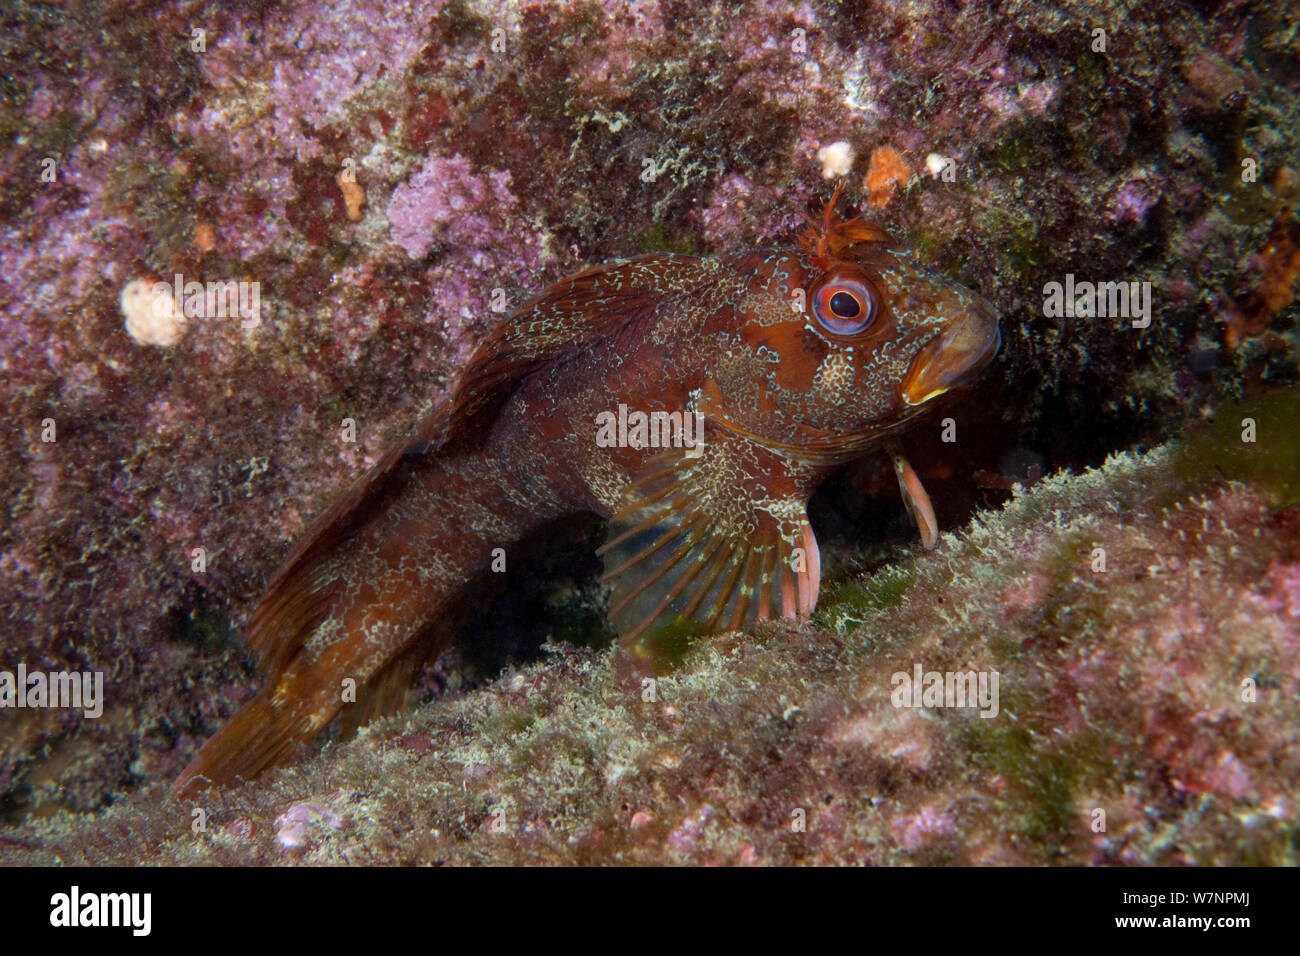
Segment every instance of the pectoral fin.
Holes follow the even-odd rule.
[[[904,504],[918,529],[925,549],[933,549],[937,543],[938,527],[931,501],[917,473],[896,445],[889,447]]]
[[[611,519],[610,539],[598,552],[605,561],[605,579],[616,582],[610,613],[625,645],[635,642],[657,625],[690,622],[706,633],[742,629],[771,617],[806,618],[816,605],[820,576],[820,554],[805,509],[805,477],[796,467],[736,436],[724,436],[695,457],[678,449],[650,460],[626,490],[622,507]]]

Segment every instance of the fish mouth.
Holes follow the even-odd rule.
[[[980,307],[946,329],[918,353],[911,363],[901,385],[901,397],[908,406],[917,406],[973,381],[998,352],[1001,342],[998,318],[991,308]]]

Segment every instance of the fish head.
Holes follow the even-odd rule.
[[[856,457],[930,409],[939,398],[972,382],[1001,347],[998,315],[987,299],[923,264],[898,247],[882,229],[859,219],[834,224],[829,216],[805,236],[802,252],[748,252],[731,260],[743,290],[730,318],[730,334],[720,334],[708,389],[709,411],[720,423],[784,454],[811,462],[833,464]]]

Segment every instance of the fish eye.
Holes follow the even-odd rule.
[[[817,280],[812,289],[812,311],[819,324],[829,332],[839,335],[853,335],[861,333],[871,326],[879,310],[879,293],[871,283],[864,278],[837,271],[828,274]]]

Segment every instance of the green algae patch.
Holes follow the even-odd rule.
[[[663,224],[657,222],[650,225],[638,238],[637,244],[644,253],[663,252],[686,254],[698,254],[699,248],[694,234],[686,231],[672,232]]]
[[[1300,502],[1300,405],[1293,390],[1277,390],[1224,408],[1208,426],[1192,431],[1180,446],[1175,463],[1176,474],[1189,485],[1218,480],[1236,480],[1254,484],[1271,497],[1275,506],[1284,507]]]
[[[463,0],[450,0],[442,10],[438,17],[438,25],[440,26],[443,40],[450,45],[462,43],[481,42],[489,36],[491,24],[489,20],[475,11]]]
[[[1029,836],[1040,849],[1049,849],[1071,827],[1074,795],[1078,784],[1076,770],[1046,748],[1043,734],[1035,726],[1034,712],[1042,705],[1034,693],[1010,691],[1004,687],[1000,702],[1003,715],[1017,715],[1015,720],[973,720],[966,722],[962,738],[975,766],[995,773],[1008,784],[1012,798],[1007,804],[1006,811],[1019,817],[1017,829]]]
[[[864,622],[870,617],[897,605],[915,583],[917,576],[915,569],[906,565],[896,565],[884,569],[867,579],[845,582],[823,598],[814,619],[818,624],[839,631]]]
[[[492,739],[509,739],[528,732],[536,726],[543,714],[543,708],[537,703],[531,701],[525,704],[504,708],[485,719],[483,726],[486,736]]]
[[[648,662],[656,674],[670,673],[681,667],[694,650],[698,648],[710,633],[702,623],[679,616],[670,621],[652,628],[625,649],[635,658]]]
[[[1002,169],[1009,171],[1019,171],[1034,162],[1037,155],[1041,133],[1029,124],[1021,121],[1018,127],[1002,137],[992,148],[990,160]]]
[[[1108,792],[1116,787],[1116,769],[1108,747],[1107,735],[1090,732],[1063,743],[1051,734],[1050,719],[1037,717],[1033,711],[1043,706],[1033,693],[1004,693],[1001,700],[1005,711],[1019,715],[1015,722],[970,720],[963,738],[975,765],[997,774],[1009,787],[1005,809],[1007,830],[1023,835],[1043,862],[1053,862],[1067,855],[1087,823],[1079,798],[1085,794]]]

